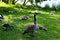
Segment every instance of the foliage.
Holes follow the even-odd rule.
[[[15,0],[1,0],[4,2],[10,4],[15,4]]]

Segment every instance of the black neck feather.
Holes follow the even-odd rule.
[[[34,23],[36,26],[36,14],[34,14]]]

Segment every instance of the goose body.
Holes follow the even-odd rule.
[[[28,27],[23,33],[23,35],[28,33],[32,33],[33,35],[35,28],[36,30],[36,14],[34,14],[34,23],[28,26]]]

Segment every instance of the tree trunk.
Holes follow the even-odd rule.
[[[26,0],[24,0],[23,6],[24,5],[25,5]]]
[[[15,4],[15,0],[12,0],[12,4]]]
[[[14,4],[19,0],[13,0],[12,3],[12,4],[16,5]]]
[[[6,3],[6,0],[2,0],[2,1]]]
[[[1,3],[3,1],[1,0],[0,0]]]
[[[8,0],[8,3],[11,4],[10,0]]]

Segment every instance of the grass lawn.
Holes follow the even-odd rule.
[[[25,8],[22,10],[20,10],[19,6],[15,6],[10,4],[9,6],[9,4],[1,3],[0,4],[0,15],[1,13],[4,17],[5,18],[1,21],[0,22],[0,40],[60,40],[60,11],[59,13],[60,10],[56,11],[58,12],[53,15],[49,14],[49,10],[50,12],[49,8],[45,8],[45,9],[35,7],[23,6]],[[33,14],[29,14],[30,10],[32,12],[37,11],[35,10],[40,11],[43,13],[38,15],[37,16],[37,21],[38,25],[41,25],[45,27],[45,29],[46,27],[48,31],[46,32],[42,30],[37,29],[35,32],[35,37],[29,37],[29,35],[24,35],[26,36],[22,35],[23,31],[28,27],[26,26],[32,23],[33,23]],[[6,23],[7,22],[14,26],[14,29],[13,30],[3,31],[3,27],[2,24]],[[24,15],[31,17],[27,20],[19,20],[23,17],[21,16],[26,16]],[[4,12],[1,10],[5,10],[3,9],[10,10],[13,12]]]

